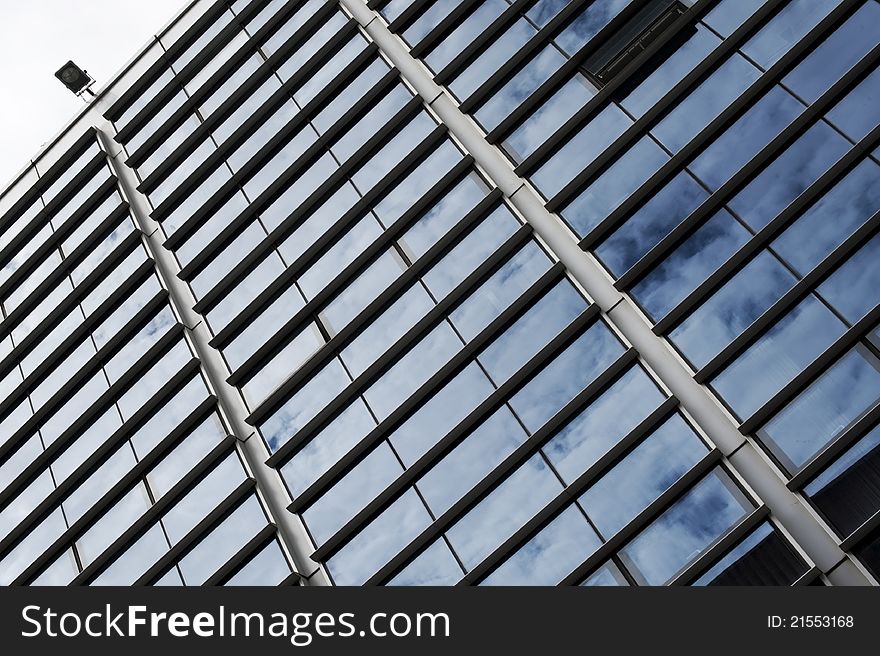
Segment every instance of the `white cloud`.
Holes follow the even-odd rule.
[[[4,188],[43,144],[52,138],[83,106],[83,102],[68,91],[54,76],[55,71],[70,58],[97,79],[97,87],[102,86],[163,26],[186,4],[187,0],[55,0],[0,0],[0,148],[0,189]]]

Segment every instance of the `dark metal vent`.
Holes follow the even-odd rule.
[[[590,57],[584,64],[584,68],[591,78],[601,86],[605,85],[677,22],[687,10],[686,6],[678,0],[653,0],[644,7]]]

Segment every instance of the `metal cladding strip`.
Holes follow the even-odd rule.
[[[148,201],[137,189],[137,177],[119,158],[124,156],[121,150],[112,148],[113,126],[99,117],[102,110],[99,102],[91,108],[96,125],[100,126],[98,135],[110,155],[111,165],[119,180],[121,190],[130,206],[132,215],[145,237],[145,241],[154,259],[157,273],[168,290],[170,302],[187,328],[191,344],[202,364],[204,374],[218,399],[218,407],[236,438],[236,448],[250,470],[267,511],[278,528],[279,540],[287,552],[297,571],[313,585],[329,585],[329,578],[323,568],[308,558],[315,548],[301,520],[285,510],[291,500],[280,475],[264,464],[269,455],[264,442],[244,420],[248,413],[240,392],[226,382],[227,372],[220,353],[209,345],[211,336],[205,321],[192,311],[195,300],[187,284],[178,278],[179,266],[173,254],[162,246],[163,237],[158,225],[151,217]]]
[[[340,4],[362,25],[365,31],[455,137],[474,158],[476,163],[499,188],[549,248],[565,265],[573,277],[599,306],[628,342],[637,349],[645,362],[728,459],[735,470],[767,506],[778,521],[799,543],[814,563],[837,585],[871,585],[872,581],[841,548],[838,541],[807,507],[801,498],[787,489],[785,477],[751,441],[737,430],[737,423],[707,388],[697,383],[685,364],[666,342],[652,332],[650,323],[629,298],[614,288],[611,280],[593,256],[581,250],[575,236],[559,217],[549,212],[537,192],[515,172],[512,165],[499,149],[488,142],[476,124],[461,111],[449,93],[438,87],[425,65],[413,58],[400,38],[390,32],[382,19],[361,0],[339,0]]]

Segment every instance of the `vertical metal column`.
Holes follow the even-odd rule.
[[[151,218],[148,200],[137,190],[138,182],[134,172],[120,158],[126,154],[112,139],[114,127],[100,115],[102,110],[93,105],[89,110],[122,191],[139,228],[146,235],[145,244],[155,262],[157,273],[168,290],[170,301],[184,324],[197,356],[201,360],[203,372],[217,395],[219,408],[237,439],[236,448],[250,469],[266,507],[277,528],[280,540],[306,585],[330,585],[329,579],[323,568],[310,559],[310,555],[315,548],[300,518],[287,510],[291,500],[279,473],[265,464],[269,454],[264,441],[245,420],[249,413],[240,392],[226,381],[228,374],[220,353],[208,343],[212,337],[203,318],[192,309],[196,301],[187,283],[178,277],[180,268],[175,256],[163,246],[163,234],[157,222]]]
[[[769,508],[773,516],[791,535],[834,585],[870,585],[872,581],[840,547],[837,541],[812,513],[800,498],[786,487],[783,476],[751,440],[740,434],[733,419],[707,389],[695,381],[684,363],[665,340],[653,333],[649,322],[628,297],[615,289],[609,276],[591,255],[581,250],[575,236],[559,217],[547,211],[538,193],[514,171],[514,167],[498,148],[486,141],[484,134],[472,119],[461,112],[451,95],[435,83],[430,72],[423,63],[411,56],[405,43],[388,29],[384,21],[361,0],[339,0],[340,5],[352,16],[455,137],[474,158],[477,164],[501,191],[601,309],[608,319],[637,350],[646,363],[679,400],[681,404],[725,455],[728,462]]]

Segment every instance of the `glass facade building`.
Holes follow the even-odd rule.
[[[0,583],[20,585],[877,585],[880,565],[880,1],[863,0],[196,0],[160,32],[20,174],[0,198]]]

